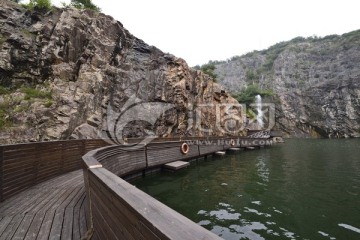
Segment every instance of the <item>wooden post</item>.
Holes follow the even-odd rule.
[[[0,146],[0,174],[1,172],[0,177],[0,202],[4,201],[3,200],[3,174],[4,176],[3,172],[3,168],[4,152],[4,147],[2,146]]]
[[[68,142],[62,141],[58,143],[61,144],[61,152],[60,167],[60,172],[61,174],[64,173],[64,164],[65,166],[64,160],[65,162],[64,155],[65,147],[67,143]]]
[[[86,139],[82,139],[81,141],[80,139],[81,143],[80,154],[81,156],[79,160],[79,165],[81,169],[82,163],[82,158],[87,152],[87,141]],[[74,143],[76,144],[75,141]]]
[[[84,139],[81,140],[82,147],[81,152],[82,150],[82,155],[81,153],[82,156],[86,154],[86,140]]]
[[[33,161],[33,184],[31,185],[34,185],[38,183],[37,180],[38,176],[38,172],[39,166],[43,160],[43,159],[40,160],[39,156],[38,149],[43,147],[42,143],[41,142],[39,143],[34,143],[35,153],[35,159]]]
[[[146,166],[146,170],[148,167],[148,162],[147,149],[147,143],[144,148],[145,148],[145,154]]]

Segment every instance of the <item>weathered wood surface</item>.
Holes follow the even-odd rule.
[[[224,146],[223,145],[219,145],[215,144],[214,145],[210,144],[208,145],[199,145],[199,152],[200,154],[198,155],[205,155],[210,154],[215,152],[224,150]]]
[[[189,143],[190,148],[188,154],[181,154],[180,147],[185,140],[175,139],[167,143],[160,139],[145,146],[141,144],[137,150],[122,146],[112,146],[95,150],[83,157],[84,162],[81,161],[81,156],[90,150],[104,146],[109,144],[100,140],[77,140],[0,146],[0,201],[0,231],[0,239],[79,239],[84,236],[90,226],[95,225],[93,239],[219,239],[218,237],[122,180],[119,176],[146,169],[150,170],[169,162],[176,160],[186,160],[230,148],[225,144],[215,144]],[[218,143],[219,138],[191,138],[191,140],[210,140]],[[255,145],[252,141],[247,147]],[[83,167],[84,170],[72,171]]]
[[[241,151],[241,148],[229,148],[228,151],[234,151],[232,152]]]
[[[24,190],[39,183],[55,176],[82,168],[83,164],[81,158],[87,151],[104,146],[109,144],[102,140],[71,140],[69,141],[63,141],[43,142],[0,146],[0,201],[7,199]]]
[[[205,239],[220,239],[219,237],[188,219],[120,178],[103,168],[89,169],[89,180],[91,203],[91,208],[93,212],[95,234],[93,239],[177,239],[182,240]]]
[[[224,151],[218,151],[214,153],[215,155],[219,156],[223,156],[227,153]]]
[[[230,144],[230,138],[207,138],[173,139],[169,142],[158,139],[146,145],[140,145],[135,149],[131,146],[112,146],[99,149],[90,152],[83,157],[87,170],[85,172],[85,183],[88,202],[92,217],[91,221],[94,227],[93,239],[215,239],[220,238],[171,209],[167,207],[155,199],[134,187],[119,177],[135,171],[149,170],[173,161],[186,160],[218,152],[225,155],[225,150],[243,145],[250,147],[258,144],[251,138],[235,139],[236,143]],[[189,144],[189,151],[186,155],[179,150],[184,141]],[[131,143],[141,142],[135,140]]]
[[[139,171],[146,168],[146,150],[145,146],[138,148],[133,149],[120,146],[110,146],[112,147],[107,147],[102,150],[97,151],[95,158],[103,165],[103,167],[111,171],[118,176],[122,176],[126,174],[129,174],[135,171]]]
[[[189,145],[189,151],[187,154],[183,154],[180,150],[181,146],[183,142],[179,141],[173,141],[175,142],[161,143],[150,143],[147,147],[146,151],[147,157],[147,165],[148,167],[152,167],[161,165],[177,160],[184,160],[193,158],[198,156],[199,154],[199,150],[197,145]]]
[[[164,165],[164,168],[172,170],[177,170],[190,166],[190,163],[189,162],[181,161],[177,161],[169,163],[168,163]]]
[[[16,195],[0,203],[0,239],[80,239],[84,236],[88,228],[85,217],[85,194],[83,180],[82,170],[77,170],[51,179],[31,187]]]

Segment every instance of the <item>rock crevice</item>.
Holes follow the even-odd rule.
[[[152,102],[172,104],[175,106],[161,114],[153,112],[160,115],[154,124],[136,119],[142,117],[140,113],[124,127],[122,134],[126,137],[141,137],[151,133],[159,136],[204,135],[202,131],[188,125],[193,121],[188,118],[194,114],[188,110],[202,104],[227,103],[236,103],[235,99],[228,95],[221,86],[213,82],[207,75],[189,68],[185,61],[170,54],[164,53],[155,47],[148,45],[128,32],[121,23],[106,15],[88,10],[78,10],[73,8],[55,9],[45,13],[34,10],[30,11],[10,1],[1,1],[0,6],[0,85],[9,92],[0,95],[0,105],[9,107],[1,112],[2,124],[0,132],[0,141],[4,143],[79,138],[97,138],[110,132],[111,120],[117,121],[110,113],[122,114],[127,104],[133,99],[145,103]],[[203,111],[202,126],[213,129],[213,132],[204,134],[221,135],[225,133],[213,128],[216,114],[214,108]],[[22,92],[31,91],[37,93],[27,97]],[[44,97],[40,92],[49,92],[51,96]]]

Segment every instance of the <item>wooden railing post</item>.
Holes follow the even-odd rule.
[[[146,164],[146,168],[148,168],[148,158],[147,147],[147,143],[145,146],[145,158]]]
[[[0,146],[0,174],[1,172],[0,177],[0,202],[4,201],[3,200],[3,176],[4,176],[3,172],[3,168],[4,152],[4,147]]]
[[[60,171],[58,172],[62,173],[66,173],[64,171],[65,161],[64,154],[65,156],[64,150],[65,152],[67,142],[63,141],[60,143],[58,144],[61,144],[61,151],[60,155],[61,153],[60,166]]]
[[[40,160],[39,152],[39,148],[43,147],[42,146],[41,143],[34,143],[35,153],[35,159],[33,161],[33,185],[37,184],[39,182],[37,181],[38,175],[39,166],[41,163],[42,159]]]
[[[86,141],[87,140],[83,139],[81,141],[82,156],[86,154]]]
[[[200,144],[198,139],[197,142],[198,140],[196,147],[197,145],[198,151],[198,156],[202,155],[201,154],[200,149]]]

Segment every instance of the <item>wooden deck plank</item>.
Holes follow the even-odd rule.
[[[78,192],[66,208],[65,211],[63,219],[63,225],[61,233],[61,238],[64,239],[71,239],[72,235],[73,235],[74,209],[74,208],[76,204],[83,195],[84,191],[84,189],[85,188],[81,187]]]
[[[38,212],[45,208],[46,210],[46,207],[51,199],[57,198],[56,197],[59,192],[61,192],[61,189],[57,189],[47,194],[43,192],[40,193],[40,194],[35,201],[22,211],[24,214],[29,213],[34,215]],[[46,197],[43,196],[45,195]]]
[[[42,224],[44,220],[47,211],[57,200],[57,194],[61,194],[66,191],[64,189],[60,189],[55,195],[56,196],[52,196],[51,200],[46,203],[46,204],[41,210],[37,212],[29,229],[25,237],[25,239],[29,240],[32,239],[36,239],[41,229]]]
[[[82,235],[80,229],[80,224],[83,225],[82,230],[85,234],[87,227],[85,218],[85,213],[83,213],[83,219],[80,219],[80,212],[85,196],[82,170],[77,170],[48,180],[40,183],[17,194],[6,200],[0,204],[0,239],[47,239],[54,236],[54,239],[59,239],[62,234],[61,239],[79,239]]]
[[[30,211],[34,206],[38,206],[38,203],[44,201],[44,192],[42,191],[30,192],[32,191],[26,191],[25,195],[22,194],[18,196],[14,202],[17,202],[12,207],[6,210],[5,210],[4,214],[11,215],[13,215],[25,212],[25,213]],[[20,201],[15,201],[19,198]],[[47,194],[45,200],[48,196]],[[20,200],[24,200],[25,201],[22,201]]]
[[[1,237],[3,234],[5,230],[11,221],[13,217],[14,216],[5,216],[5,218],[4,216],[0,222],[0,236],[1,240],[3,238]]]
[[[85,236],[88,229],[87,223],[86,220],[86,207],[85,209],[86,202],[86,198],[84,198],[84,200],[81,205],[80,212],[79,225],[80,231],[80,235],[81,237]]]
[[[54,218],[52,224],[49,239],[54,240],[60,239],[64,221],[65,210],[67,207],[76,196],[82,188],[77,187],[65,198],[64,198],[62,202],[57,209],[56,209]]]
[[[83,180],[82,179],[82,170],[78,170],[64,175],[60,175],[60,176],[41,183],[37,185],[25,190],[10,198],[1,205],[0,210],[0,215],[9,214],[17,214],[12,211],[18,211],[20,206],[25,206],[24,203],[29,205],[33,204],[32,198],[36,198],[38,196],[46,195],[43,191],[50,191],[56,188],[61,188],[71,183],[77,184],[81,184]]]
[[[15,215],[5,229],[0,237],[0,239],[11,239],[14,234],[16,231],[18,227],[22,221],[24,216],[19,214],[17,215]]]
[[[181,161],[174,161],[176,162],[172,162],[170,163],[164,164],[164,168],[172,170],[177,170],[190,166],[190,163],[189,162]]]
[[[63,195],[58,196],[58,200],[54,203],[46,213],[38,234],[37,239],[49,239],[50,234],[53,223],[53,222],[55,218],[56,209],[63,203],[64,199],[65,199],[75,190],[73,189],[67,189]]]
[[[80,210],[82,203],[84,200],[86,196],[85,195],[85,191],[84,191],[78,201],[74,207],[73,220],[73,233],[72,238],[75,239],[81,239],[80,230]]]
[[[24,198],[26,199],[26,201],[21,203],[22,204],[16,204],[11,210],[7,211],[7,214],[15,215],[15,214],[31,212],[34,207],[36,209],[32,211],[35,211],[40,207],[44,207],[47,203],[49,201],[57,195],[59,190],[62,190],[60,189],[50,191],[48,190],[37,190],[37,194],[35,194],[28,198]],[[26,193],[31,193],[30,191],[26,191]]]
[[[27,214],[29,215],[25,215],[23,219],[15,233],[13,237],[11,238],[14,240],[20,240],[24,239],[25,236],[31,224],[34,217],[34,215],[30,214],[32,215]]]
[[[33,196],[38,194],[33,194],[30,193],[26,195],[21,194],[19,197],[15,196],[6,201],[0,208],[0,215],[4,216],[5,215],[14,215],[17,208],[18,210],[20,206],[26,206],[27,203],[32,202],[31,199],[35,197]]]

